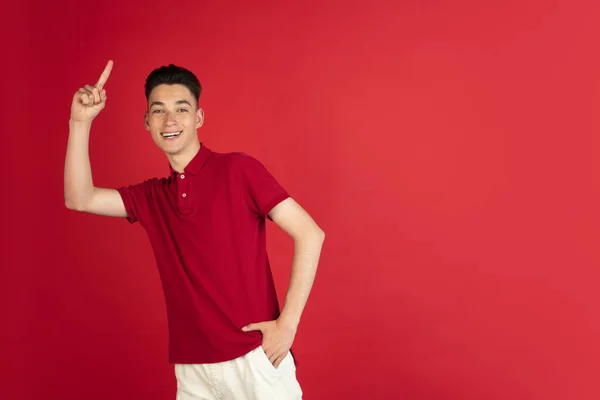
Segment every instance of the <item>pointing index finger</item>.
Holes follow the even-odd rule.
[[[100,90],[102,90],[104,85],[108,79],[110,75],[113,65],[113,61],[109,60],[97,83],[96,83],[95,87],[99,89]]]

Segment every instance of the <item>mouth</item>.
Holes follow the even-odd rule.
[[[177,132],[161,132],[161,136],[165,138],[166,139],[173,139],[178,137],[182,132],[183,131],[179,131]]]

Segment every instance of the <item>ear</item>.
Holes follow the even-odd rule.
[[[148,123],[148,119],[149,115],[147,111],[144,114],[144,125],[146,130],[150,130],[149,124]]]
[[[196,116],[196,129],[200,128],[203,124],[204,120],[204,114],[203,110],[199,108],[197,111]]]

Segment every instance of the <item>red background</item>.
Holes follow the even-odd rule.
[[[91,155],[96,185],[114,187],[169,172],[167,162],[143,128],[144,78],[155,67],[172,62],[196,71],[205,89],[200,102],[207,116],[199,137],[216,151],[245,151],[260,159],[327,232],[319,273],[295,342],[305,399],[600,399],[599,368],[599,200],[600,57],[598,51],[600,5],[590,1],[485,1],[165,2],[152,0],[143,2],[18,2],[6,11],[4,25],[2,182],[2,324],[0,392],[3,399],[174,399],[173,367],[167,363],[167,324],[161,288],[150,247],[142,228],[120,220],[69,212],[63,205],[63,165],[71,97],[80,86],[94,83],[109,58],[116,62],[107,86],[108,104],[92,128]],[[269,247],[281,299],[286,292],[293,247],[291,241],[271,223]]]

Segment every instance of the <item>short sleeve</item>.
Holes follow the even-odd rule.
[[[117,188],[117,190],[121,196],[128,216],[127,219],[132,224],[139,221],[142,225],[146,215],[149,215],[149,204],[148,199],[150,198],[149,181],[145,181],[138,184]]]
[[[278,204],[290,196],[288,193],[270,173],[262,163],[251,156],[241,153],[240,164],[244,188],[244,193],[252,211],[264,218],[268,217],[268,213]]]

